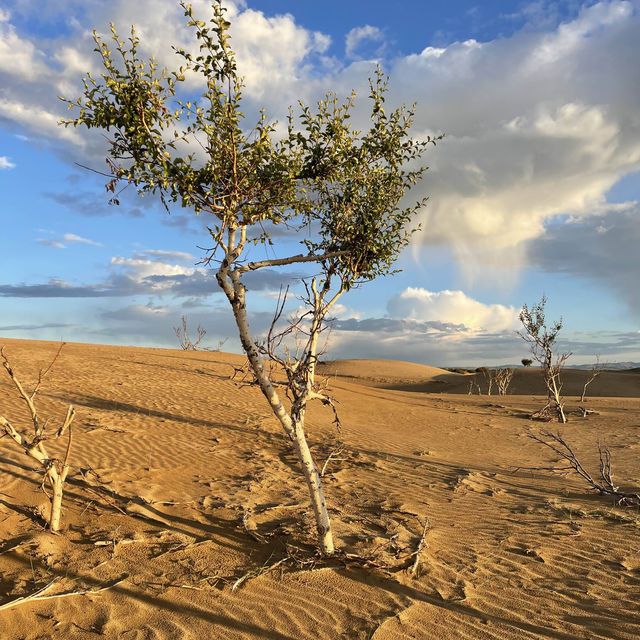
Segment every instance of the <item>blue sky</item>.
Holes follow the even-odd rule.
[[[640,360],[640,288],[636,285],[640,264],[640,137],[639,6],[637,1],[573,2],[401,2],[391,10],[387,2],[252,2],[229,4],[234,48],[247,83],[246,111],[250,115],[263,105],[275,120],[300,98],[311,103],[329,90],[366,92],[367,78],[379,62],[390,75],[390,101],[394,104],[418,102],[414,135],[448,134],[425,158],[430,168],[414,196],[430,195],[429,205],[419,214],[423,229],[400,259],[401,274],[371,283],[343,297],[329,345],[332,357],[387,357],[441,365],[473,365],[517,362],[528,353],[514,333],[520,306],[548,295],[548,316],[565,318],[564,347],[575,352],[573,362]],[[78,96],[83,73],[97,69],[90,29],[104,32],[113,19],[122,32],[133,22],[142,32],[144,52],[172,65],[170,44],[190,46],[179,8],[173,0],[82,0],[5,0],[0,6],[0,211],[3,239],[0,257],[0,336],[175,347],[174,327],[182,315],[206,328],[209,347],[226,338],[225,349],[239,350],[232,319],[211,273],[197,264],[207,243],[206,221],[174,206],[168,216],[157,202],[124,191],[120,207],[108,206],[103,179],[74,163],[103,169],[105,144],[101,137],[60,127],[55,123],[67,113],[56,95]],[[268,324],[279,283],[302,273],[270,272],[251,282],[249,305],[257,334]],[[290,236],[275,251],[278,256],[295,245]],[[199,16],[208,13],[206,1],[192,2]]]

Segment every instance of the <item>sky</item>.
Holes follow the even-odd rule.
[[[228,1],[232,42],[245,83],[245,106],[248,122],[263,107],[271,120],[281,119],[300,99],[311,105],[331,90],[345,96],[353,89],[366,97],[369,78],[379,63],[390,78],[389,102],[394,105],[417,103],[413,136],[446,135],[423,159],[430,168],[410,196],[430,199],[417,215],[422,227],[398,262],[402,272],[367,284],[343,296],[329,338],[327,357],[390,358],[441,366],[474,366],[516,363],[528,356],[527,346],[517,335],[519,310],[546,295],[548,320],[564,319],[560,349],[573,352],[572,363],[640,361],[640,64],[640,0],[534,2],[406,1],[400,3],[351,1]],[[106,141],[97,133],[57,125],[68,113],[57,96],[79,97],[85,72],[100,72],[90,32],[106,33],[112,20],[123,35],[133,23],[142,37],[141,52],[172,68],[179,65],[169,45],[194,47],[179,7],[174,0],[0,0],[0,337],[166,347],[178,347],[173,329],[184,315],[194,332],[198,324],[207,330],[204,346],[240,352],[232,315],[211,271],[200,263],[212,221],[174,205],[168,214],[157,201],[125,189],[119,206],[109,205],[104,178],[90,170],[105,170]],[[253,274],[247,299],[252,329],[258,336],[269,326],[280,284],[289,284],[296,293],[307,270]],[[298,238],[280,234],[269,257],[286,255]],[[212,10],[206,1],[191,2],[196,15],[206,18]],[[356,106],[356,120],[364,114],[365,99]]]

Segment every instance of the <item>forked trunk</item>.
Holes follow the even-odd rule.
[[[285,409],[264,367],[262,359],[250,332],[245,303],[245,290],[236,271],[230,273],[233,285],[226,280],[228,270],[221,269],[217,275],[218,282],[230,301],[242,345],[262,392],[267,399],[273,412],[292,441],[306,480],[317,526],[319,548],[324,555],[331,555],[334,551],[334,547],[330,523],[323,493],[320,476],[309,449],[301,422],[294,424],[289,413]]]

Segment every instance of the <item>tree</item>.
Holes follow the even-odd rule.
[[[514,369],[510,368],[501,368],[495,371],[494,375],[498,389],[499,395],[506,395],[512,379],[514,373]]]
[[[562,384],[560,376],[565,364],[571,353],[553,354],[558,335],[563,325],[562,318],[548,327],[546,323],[545,314],[546,296],[543,295],[540,302],[528,307],[525,303],[519,315],[524,331],[519,331],[518,335],[530,345],[532,355],[535,361],[540,364],[548,396],[547,403],[544,408],[534,415],[547,420],[555,413],[558,421],[563,423],[567,421],[564,411],[564,403],[561,396]]]
[[[72,439],[72,432],[71,427],[75,414],[74,408],[70,405],[67,410],[66,415],[61,425],[57,430],[46,433],[47,421],[43,423],[40,419],[35,403],[36,397],[45,378],[57,360],[64,345],[62,342],[52,361],[44,370],[40,370],[37,383],[31,392],[27,392],[17,377],[5,354],[4,349],[0,349],[0,355],[4,368],[18,392],[19,396],[27,406],[34,430],[33,437],[26,436],[15,428],[5,417],[0,416],[0,428],[23,449],[25,453],[38,462],[42,468],[43,478],[41,487],[50,500],[50,511],[47,519],[49,528],[52,532],[58,532],[60,528],[61,511],[63,494],[63,486],[69,470],[69,461]],[[49,456],[45,446],[44,442],[60,438],[67,434],[67,443],[63,460]],[[47,494],[44,487],[47,481],[52,491],[51,495]]]
[[[521,361],[522,365],[526,368],[531,366],[533,362],[533,360],[527,358],[523,358]]]
[[[229,301],[254,378],[296,450],[308,488],[316,519],[319,546],[324,555],[333,553],[334,545],[320,477],[307,443],[304,426],[307,403],[315,398],[331,406],[331,400],[314,381],[319,338],[331,309],[345,291],[392,271],[393,264],[412,235],[411,221],[424,200],[412,206],[400,206],[407,191],[426,171],[417,161],[433,138],[417,141],[408,136],[415,110],[401,107],[387,114],[384,108],[387,80],[379,70],[370,82],[371,126],[361,133],[349,124],[356,94],[341,102],[332,92],[313,109],[301,103],[298,119],[290,108],[286,129],[275,140],[276,124],[269,122],[263,111],[254,126],[247,126],[241,109],[243,81],[237,72],[235,56],[229,44],[229,26],[221,0],[213,0],[213,16],[207,23],[194,17],[191,7],[181,2],[188,24],[200,45],[197,55],[178,48],[182,65],[177,71],[159,70],[155,60],[142,61],[137,52],[139,41],[133,27],[127,43],[120,41],[112,24],[114,52],[93,32],[104,69],[100,79],[87,75],[82,96],[67,106],[79,109],[79,115],[63,124],[106,130],[108,142],[109,192],[120,182],[135,185],[140,194],[159,194],[163,203],[176,202],[215,219],[210,231],[213,243],[204,260],[216,268],[216,280]],[[306,284],[308,311],[303,322],[295,321],[298,337],[305,336],[295,354],[275,355],[276,341],[259,342],[250,330],[243,277],[249,272],[268,267],[279,267],[312,262],[317,274]],[[264,223],[307,229],[302,253],[248,263],[245,256],[248,244],[272,243]],[[176,90],[188,73],[197,75],[206,88],[199,101],[181,101]],[[285,407],[264,362],[273,357],[285,369],[290,407]]]
[[[483,375],[487,383],[487,395],[490,396],[492,392],[492,388],[494,380],[493,372],[486,367],[481,367],[479,370]]]
[[[188,333],[187,322],[185,316],[181,316],[182,327],[173,327],[175,333],[180,345],[181,349],[187,351],[194,351],[198,350],[199,345],[206,334],[206,330],[199,325],[198,324],[197,331],[198,336],[193,343]]]
[[[596,360],[592,365],[587,379],[584,384],[582,393],[580,398],[580,402],[584,402],[585,400],[587,388],[602,372],[605,369],[606,365],[605,363],[600,363],[600,356],[596,354]]]

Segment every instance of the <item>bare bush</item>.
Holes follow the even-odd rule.
[[[587,388],[602,372],[605,369],[606,365],[605,363],[600,363],[599,356],[596,356],[596,360],[592,365],[588,379],[585,381],[580,399],[580,402],[584,402],[585,400]]]
[[[514,372],[514,370],[510,368],[502,368],[495,371],[494,375],[499,395],[506,395],[512,379]]]
[[[175,333],[178,339],[181,349],[188,351],[193,351],[198,350],[200,343],[206,334],[206,330],[199,325],[197,328],[197,338],[194,343],[190,338],[188,332],[187,321],[184,315],[181,319],[182,327],[173,327]]]
[[[591,488],[600,494],[612,496],[618,504],[628,506],[640,506],[640,494],[632,492],[621,491],[613,481],[613,473],[611,463],[611,454],[609,449],[598,441],[599,465],[599,474],[595,479],[585,468],[573,450],[560,433],[554,433],[544,430],[539,435],[529,434],[530,438],[553,451],[566,466],[536,467],[526,467],[531,470],[547,470],[557,472],[573,471],[583,479]]]
[[[562,318],[548,327],[546,323],[544,308],[547,300],[544,294],[541,301],[530,308],[525,304],[520,313],[519,318],[525,330],[517,333],[530,345],[533,358],[540,364],[547,392],[547,405],[531,416],[539,419],[550,420],[556,417],[559,422],[566,423],[567,419],[564,410],[564,402],[561,395],[562,385],[560,375],[571,353],[554,354],[557,337],[563,325]]]
[[[486,367],[481,367],[480,371],[483,375],[487,384],[487,395],[490,396],[492,392],[492,389],[494,380],[494,376],[492,371]]]
[[[72,433],[71,426],[75,413],[74,408],[70,405],[67,410],[66,415],[61,426],[54,432],[44,433],[48,423],[40,420],[35,404],[35,400],[44,379],[51,370],[59,355],[65,343],[62,343],[50,364],[44,370],[40,370],[37,382],[31,393],[27,392],[16,376],[7,358],[3,348],[0,351],[3,365],[20,396],[27,406],[33,426],[33,436],[29,437],[20,432],[5,418],[0,415],[0,426],[8,436],[22,448],[24,452],[39,463],[42,468],[43,477],[41,487],[49,499],[51,505],[48,520],[49,529],[53,532],[60,531],[61,507],[63,495],[63,486],[69,470],[69,459],[72,441]],[[44,445],[45,441],[56,440],[64,436],[67,433],[67,444],[63,460],[50,457]],[[52,495],[48,494],[45,488],[47,481],[52,491]]]

